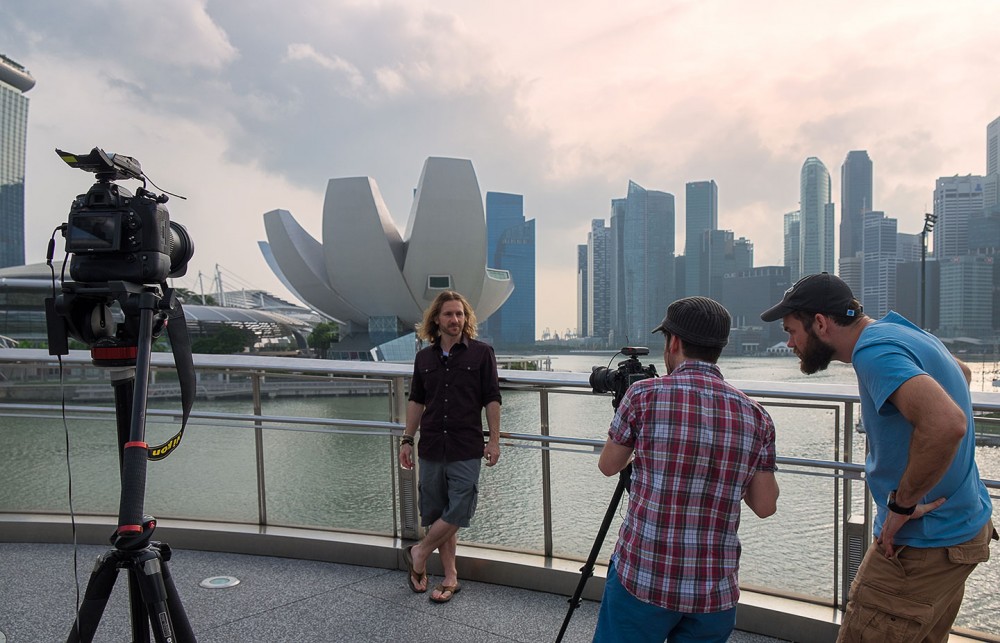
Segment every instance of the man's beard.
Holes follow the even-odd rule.
[[[810,329],[807,333],[808,339],[803,349],[796,352],[800,358],[800,369],[803,373],[808,375],[813,374],[828,367],[833,358],[835,351],[834,347],[824,342]]]

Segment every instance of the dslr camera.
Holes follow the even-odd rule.
[[[68,222],[63,231],[66,242],[65,252],[71,253],[70,274],[74,281],[89,283],[118,280],[139,284],[163,284],[168,277],[180,277],[186,273],[187,265],[193,254],[193,243],[185,228],[170,221],[166,205],[167,195],[158,195],[140,186],[134,195],[113,181],[128,179],[146,180],[139,163],[135,158],[117,154],[110,154],[96,147],[88,155],[76,155],[56,149],[57,154],[71,167],[95,173],[98,181],[84,194],[78,195],[71,205]]]
[[[638,356],[649,354],[649,349],[645,347],[622,347],[619,353],[629,358],[620,362],[615,370],[606,367],[594,366],[589,381],[594,393],[613,393],[612,406],[616,409],[628,389],[634,382],[649,378],[657,377],[656,369],[652,364],[643,366]]]

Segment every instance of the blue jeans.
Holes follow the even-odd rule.
[[[632,595],[620,584],[613,559],[609,568],[593,643],[633,642],[661,643],[667,641],[674,643],[725,643],[736,625],[736,607],[721,612],[705,613],[685,613],[673,611],[641,601]]]

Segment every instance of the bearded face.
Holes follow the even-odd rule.
[[[800,359],[800,370],[807,375],[826,369],[832,361],[835,351],[834,347],[820,339],[811,327],[805,333],[806,340],[802,346],[796,346],[794,350],[796,354]]]

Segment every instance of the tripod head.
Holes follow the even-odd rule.
[[[134,366],[140,338],[140,311],[144,308],[153,310],[153,323],[150,340],[156,339],[165,327],[169,311],[175,308],[176,299],[172,288],[139,284],[123,281],[96,284],[72,282],[64,283],[62,294],[46,301],[46,319],[50,354],[63,355],[68,353],[68,338],[72,337],[88,346],[95,366],[104,367]],[[117,304],[118,311],[111,309]]]

